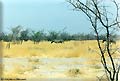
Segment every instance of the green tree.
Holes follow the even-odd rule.
[[[60,38],[59,35],[61,33],[54,31],[49,31],[49,34],[47,40],[48,38],[48,41],[56,40]]]
[[[72,39],[69,33],[65,32],[61,32],[63,33],[60,33],[60,39],[66,41],[67,41]]]
[[[32,33],[32,39],[34,42],[34,44],[38,44],[40,41],[45,40],[45,36],[44,31],[36,31],[38,32],[32,31],[33,35]]]
[[[20,33],[20,37],[21,43],[24,41],[22,40],[27,41],[29,40],[29,33],[28,29],[21,31]]]
[[[2,32],[0,34],[0,41],[4,39],[5,34]]]

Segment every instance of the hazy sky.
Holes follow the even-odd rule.
[[[34,30],[39,30],[44,29],[45,31],[54,30],[58,30],[58,31],[63,29],[66,28],[66,31],[72,33],[84,32],[87,33],[91,31],[92,31],[90,26],[91,26],[86,18],[86,16],[79,12],[71,10],[74,9],[64,0],[2,0],[3,6],[3,22],[4,31],[8,31],[10,27],[14,27],[18,25],[22,25],[24,28],[28,28]]]

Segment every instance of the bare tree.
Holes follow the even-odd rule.
[[[110,40],[112,39],[114,39],[110,36],[114,33],[119,30],[120,26],[119,15],[119,4],[114,0],[67,0],[67,2],[71,4],[74,8],[74,10],[78,11],[82,11],[87,17],[89,20],[95,33],[97,41],[98,47],[100,51],[101,62],[105,70],[107,76],[107,80],[110,81],[118,81],[119,72],[120,68],[120,64],[117,64],[117,66],[114,58],[114,54],[115,54],[117,50],[113,50],[113,46],[111,45]],[[105,37],[106,43],[105,41],[105,45],[103,48],[100,40],[100,35],[101,33],[105,33]]]
[[[13,28],[11,28],[12,33],[12,37],[13,43],[17,44],[19,39],[19,37],[22,27],[19,25]]]

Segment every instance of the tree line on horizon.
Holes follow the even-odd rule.
[[[11,33],[7,33],[9,34],[2,32],[0,34],[0,40],[2,40],[6,42],[12,42],[16,43],[17,41],[21,41],[21,45],[23,41],[27,41],[30,40],[34,42],[35,43],[39,43],[41,41],[46,41],[61,40],[65,41],[76,40],[96,40],[96,36],[92,33],[88,33],[88,34],[83,33],[71,34],[65,31],[58,31],[60,32],[54,31],[50,31],[47,33],[44,32],[44,30],[36,31],[29,31],[29,29],[22,30],[24,29],[20,26],[15,26],[17,27],[11,28],[10,32],[11,30]],[[106,39],[105,36],[106,35],[101,34],[100,36],[100,40]],[[115,33],[113,36],[112,34],[112,40],[113,38],[116,39],[118,37]]]

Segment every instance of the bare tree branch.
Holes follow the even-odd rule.
[[[106,72],[107,76],[109,75],[109,80],[112,81],[118,81],[118,78],[119,68],[115,68],[115,64],[114,60],[112,56],[116,51],[116,50],[112,52],[112,50],[110,46],[111,46],[110,43],[111,45],[110,39],[111,41],[111,35],[115,29],[120,28],[120,22],[118,20],[119,14],[118,10],[119,12],[119,7],[116,1],[114,0],[112,1],[115,6],[116,10],[116,14],[114,14],[112,15],[116,15],[115,20],[113,19],[114,18],[110,19],[109,14],[112,14],[112,13],[109,12],[107,7],[104,3],[104,6],[103,4],[99,5],[102,1],[103,3],[103,0],[94,0],[86,1],[86,3],[81,1],[82,0],[68,0],[68,1],[75,9],[76,10],[82,11],[88,18],[91,24],[96,35],[97,44],[101,54],[101,62]],[[102,30],[104,27],[104,31],[106,32],[104,32],[106,35],[106,43],[104,48],[103,49],[100,43],[100,42],[99,33],[100,35],[99,28],[100,28],[99,25],[100,23],[102,26]],[[109,68],[107,63],[107,59],[108,57],[109,59],[112,67],[110,68]],[[107,57],[105,56],[106,53],[109,56]],[[112,24],[109,22],[113,21]],[[116,27],[117,26],[119,27]]]

